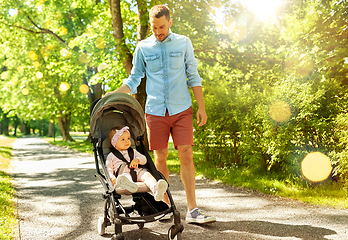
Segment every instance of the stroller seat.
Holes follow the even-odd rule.
[[[104,158],[106,159],[108,154],[110,153],[110,147],[111,147],[109,139],[105,139],[103,142],[103,150]],[[137,186],[138,184],[138,189],[136,193],[140,193],[151,192],[149,188],[147,187],[145,183],[141,182],[136,182]],[[127,190],[120,188],[116,186],[116,188],[115,189],[117,194],[124,195],[131,195],[132,193]],[[131,137],[132,146],[134,149],[135,143],[134,145],[134,141]]]

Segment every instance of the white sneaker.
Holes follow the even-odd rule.
[[[138,189],[138,185],[130,180],[125,176],[123,175],[119,175],[121,176],[118,176],[116,181],[116,185],[121,188],[127,190],[132,193],[135,193]]]
[[[164,195],[165,194],[168,187],[168,183],[165,180],[161,179],[157,182],[157,187],[156,187],[157,189],[155,190],[154,197],[155,201],[161,201],[163,199]]]
[[[198,208],[194,209],[192,213],[191,214],[188,210],[186,217],[186,221],[189,223],[196,223],[200,224],[214,222],[216,221],[216,218],[214,217],[207,216],[203,215],[199,209]]]

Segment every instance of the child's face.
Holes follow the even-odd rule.
[[[130,135],[126,130],[119,138],[116,144],[115,148],[120,151],[122,151],[127,149],[131,146]]]

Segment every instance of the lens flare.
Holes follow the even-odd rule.
[[[62,82],[59,87],[60,91],[67,92],[65,91],[69,90],[70,86],[69,83],[65,82]]]
[[[312,72],[314,67],[314,63],[312,57],[307,53],[306,53],[299,51],[295,51],[289,55],[285,60],[285,63],[284,63],[286,71],[288,74],[293,76],[296,78],[303,78],[308,76]]]
[[[291,109],[289,105],[286,102],[279,100],[272,104],[269,110],[269,113],[272,119],[277,122],[284,122],[290,119],[291,115]]]
[[[238,24],[234,30],[234,31],[228,34],[229,38],[237,42],[239,42],[246,38],[247,34],[247,28],[244,26],[240,24]]]
[[[21,92],[22,92],[23,95],[28,95],[29,94],[29,90],[27,88],[23,88]]]
[[[310,153],[305,157],[301,163],[301,169],[304,176],[305,177],[309,180],[314,182],[318,182],[326,180],[329,176],[332,170],[332,168],[330,160],[326,155],[320,152],[313,152],[311,153]]]
[[[79,89],[81,93],[85,94],[88,93],[89,89],[89,88],[86,84],[82,84]]]

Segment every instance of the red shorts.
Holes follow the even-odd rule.
[[[178,114],[170,116],[167,111],[165,116],[157,116],[149,114],[146,114],[147,131],[149,142],[149,146],[150,150],[158,150],[163,149],[168,147],[168,143],[170,134],[171,134],[174,144],[175,148],[180,145],[194,145],[193,140],[193,111],[192,106],[186,110]]]

